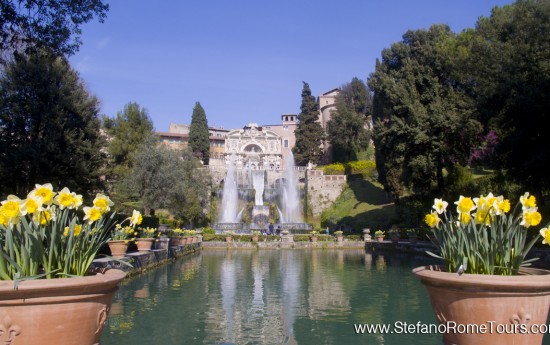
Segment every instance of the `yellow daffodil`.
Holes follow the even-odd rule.
[[[25,201],[20,199],[14,195],[8,195],[7,200],[1,201],[0,211],[8,220],[8,222],[15,224],[19,222],[20,217],[24,216],[27,212],[26,208]]]
[[[33,214],[38,211],[42,210],[43,201],[42,197],[38,196],[33,192],[32,192],[27,195],[27,199],[25,200],[25,204],[27,211],[28,214]]]
[[[37,196],[41,197],[44,204],[47,205],[51,205],[54,199],[54,195],[52,183],[48,183],[43,185],[35,184],[35,188],[32,192]]]
[[[110,199],[109,197],[103,194],[99,193],[98,193],[93,201],[93,205],[101,211],[101,213],[105,213],[109,211],[110,211],[110,206],[113,206],[114,204]]]
[[[51,212],[47,210],[44,210],[42,211],[36,215],[35,220],[37,223],[43,226],[47,225],[52,219],[52,214]]]
[[[84,220],[88,220],[89,223],[92,223],[100,219],[102,215],[101,209],[98,207],[93,206],[95,207],[84,207],[83,210],[85,214],[84,219]]]
[[[507,213],[509,212],[511,207],[510,202],[508,199],[503,199],[505,198],[501,197],[501,200],[498,201],[498,207],[499,211],[503,213]]]
[[[540,230],[540,233],[543,238],[542,244],[550,244],[550,229],[549,227],[545,227]]]
[[[439,214],[441,214],[446,211],[447,205],[448,207],[448,202],[441,200],[443,199],[436,199],[438,198],[434,199],[434,205],[431,207]]]
[[[460,196],[458,201],[454,202],[457,206],[457,211],[460,213],[468,213],[475,209],[475,207],[474,203],[471,198],[462,196]]]
[[[55,204],[58,205],[61,210],[65,208],[71,208],[73,204],[73,196],[69,189],[65,187],[58,193],[54,200]]]
[[[77,209],[83,204],[83,199],[82,195],[78,194],[77,194],[73,192],[72,195],[73,205],[72,203],[72,208]]]
[[[134,209],[131,217],[131,221],[130,222],[131,226],[135,226],[141,224],[142,220],[142,216],[140,212]]]
[[[0,213],[0,225],[6,226],[7,227],[9,222],[9,218],[7,218],[1,211]]]
[[[536,198],[533,196],[531,194],[531,197],[527,191],[523,196],[520,197],[520,203],[522,204],[522,208],[524,211],[531,208],[536,208]]]
[[[470,213],[459,213],[459,220],[461,224],[466,224],[470,222],[471,218],[471,217]]]
[[[523,213],[522,222],[519,224],[527,228],[531,226],[535,226],[539,224],[541,222],[542,218],[541,214],[538,212],[536,208],[531,208]]]
[[[478,209],[476,213],[474,215],[474,222],[477,224],[481,224],[485,223],[486,225],[490,225],[492,219],[492,215],[490,213],[488,209]]]
[[[425,219],[425,223],[431,228],[436,227],[440,220],[436,211],[431,213],[426,215],[424,221]]]

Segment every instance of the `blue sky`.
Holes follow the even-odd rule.
[[[199,101],[206,112],[209,125],[230,129],[239,128],[250,122],[261,124],[279,124],[282,114],[299,113],[301,99],[302,81],[308,82],[315,97],[357,77],[366,81],[382,51],[399,40],[408,29],[425,29],[436,23],[447,23],[455,33],[473,27],[480,16],[489,16],[492,7],[510,4],[512,0],[401,0],[346,0],[340,1],[310,0],[245,0],[225,1],[219,0],[179,1],[109,0],[110,9],[105,23],[92,22],[84,25],[81,50],[70,59],[91,92],[101,100],[101,113],[113,117],[129,102],[135,102],[147,109],[157,131],[167,131],[170,123],[190,123],[194,103]]]

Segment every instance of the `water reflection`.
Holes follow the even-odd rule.
[[[423,288],[409,270],[419,263],[413,259],[396,259],[392,256],[366,253],[361,250],[251,250],[247,251],[222,250],[207,251],[182,259],[125,283],[116,294],[101,344],[220,344],[224,343],[245,344],[350,344],[358,343],[387,344],[416,343],[410,335],[356,335],[352,326],[356,323],[390,323],[398,320],[413,322],[435,322]],[[440,338],[436,335],[423,339],[422,344],[439,344]]]

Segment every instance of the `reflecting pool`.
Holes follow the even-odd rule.
[[[355,324],[380,324],[409,323],[436,324],[426,292],[418,279],[410,272],[413,267],[431,263],[428,258],[393,254],[368,254],[361,250],[290,250],[207,250],[182,259],[124,283],[116,295],[102,338],[102,345],[147,344],[383,344],[441,344],[441,337],[437,334],[356,334]]]

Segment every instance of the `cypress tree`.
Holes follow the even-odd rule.
[[[311,95],[311,91],[308,83],[303,82],[301,111],[298,117],[299,122],[295,131],[296,143],[293,149],[296,164],[301,165],[305,165],[310,161],[315,164],[320,163],[323,156],[320,146],[324,138],[324,133],[323,129],[318,121],[319,115],[319,106],[315,98]]]
[[[204,165],[208,165],[209,163],[210,142],[209,137],[209,133],[207,120],[205,112],[199,102],[196,102],[195,106],[193,110],[191,123],[190,127],[189,138],[189,146],[191,150],[195,156],[202,160]]]

